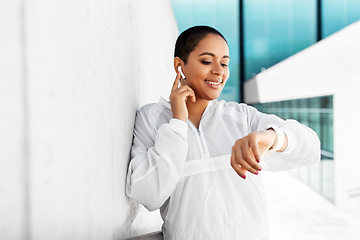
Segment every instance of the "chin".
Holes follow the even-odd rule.
[[[207,100],[210,101],[217,99],[220,95],[221,94],[216,94],[218,95],[209,95],[207,96]]]

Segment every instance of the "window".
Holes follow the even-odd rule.
[[[275,102],[252,105],[257,108],[259,111],[270,114],[274,114],[284,119],[295,119],[301,123],[310,127],[318,134],[321,142],[321,151],[322,155],[320,164],[315,165],[292,170],[291,172],[314,189],[330,200],[334,202],[334,172],[333,149],[333,96],[326,96],[322,97]]]

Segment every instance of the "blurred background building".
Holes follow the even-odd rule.
[[[334,203],[347,205],[346,197],[351,202],[356,202],[360,206],[360,178],[353,178],[351,183],[344,184],[336,181],[336,176],[341,176],[341,164],[352,164],[350,159],[348,163],[342,158],[353,159],[355,155],[347,156],[334,155],[334,128],[343,131],[342,121],[338,121],[347,117],[343,115],[334,115],[334,101],[337,89],[331,86],[335,81],[342,82],[344,88],[350,87],[355,88],[360,85],[359,64],[357,57],[359,46],[351,34],[348,36],[340,30],[360,19],[360,1],[350,0],[243,0],[210,1],[171,0],[180,32],[193,25],[210,25],[218,29],[228,39],[231,57],[230,69],[231,75],[224,89],[220,98],[229,101],[239,101],[251,104],[263,112],[275,114],[285,119],[291,118],[299,121],[315,130],[319,135],[322,145],[322,162],[317,165],[292,171],[292,173],[298,177],[327,199]],[[353,26],[348,31],[359,37],[359,27]],[[319,49],[326,44],[320,41],[329,37],[327,47],[322,53]],[[262,88],[262,81],[266,81],[269,86],[262,93],[258,90]],[[267,69],[278,73],[276,82]],[[347,108],[349,112],[357,110],[346,107],[351,105],[350,100],[343,108]],[[339,166],[334,166],[334,156],[338,156]],[[306,65],[295,61],[302,58],[306,61]],[[338,74],[338,79],[331,79],[334,71]],[[267,92],[272,92],[273,99],[268,98]],[[316,54],[321,54],[323,59],[315,58]],[[316,92],[308,90],[314,87],[318,88]],[[281,66],[286,59],[287,68]],[[354,97],[359,94],[354,90]],[[302,84],[303,89],[296,88]],[[303,54],[309,54],[304,59]],[[348,41],[350,45],[344,46]],[[323,83],[324,78],[328,81]]]
[[[230,78],[220,98],[228,101],[245,102],[264,112],[276,114],[284,118],[294,118],[314,129],[322,141],[322,160],[320,164],[295,170],[291,172],[336,208],[352,212],[360,208],[360,163],[358,155],[360,86],[360,1],[354,0],[156,0],[76,0],[53,1],[45,0],[13,0],[0,2],[0,239],[87,239],[123,239],[160,230],[162,222],[157,211],[150,213],[139,204],[127,198],[125,194],[125,181],[135,113],[138,108],[147,103],[157,101],[159,96],[168,97],[175,73],[173,66],[173,48],[178,33],[189,27],[202,24],[215,27],[228,39],[231,54]],[[279,184],[281,179],[273,182]]]

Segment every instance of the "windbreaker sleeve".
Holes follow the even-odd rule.
[[[131,160],[128,168],[126,188],[126,193],[130,198],[134,199],[144,205],[148,210],[152,211],[160,208],[172,193],[181,177],[182,173],[184,167],[188,149],[187,134],[187,123],[177,119],[172,119],[167,123],[163,124],[156,130],[154,123],[151,123],[145,111],[138,111],[136,117],[134,131],[133,143],[131,151]]]
[[[255,108],[249,107],[250,114],[250,123],[251,131],[260,131],[265,130],[268,125],[271,124],[275,125],[282,129],[287,137],[288,141],[288,146],[283,152],[268,151],[262,158],[260,163],[265,171],[282,171],[314,164],[320,161],[321,155],[320,141],[315,131],[293,119],[284,120],[274,115],[270,115],[258,112]]]

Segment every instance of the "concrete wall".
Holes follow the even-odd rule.
[[[358,127],[360,116],[359,106],[360,98],[360,20],[345,28],[314,45],[259,74],[255,78],[245,82],[245,101],[249,103],[258,102],[269,102],[293,99],[314,97],[326,95],[333,95],[334,129],[335,193],[335,201],[338,206],[346,208],[360,208],[360,176],[357,171],[360,169],[359,144],[360,128]]]
[[[157,101],[161,95],[167,98],[175,75],[172,64],[174,44],[178,31],[170,2],[166,0],[149,1],[135,0],[81,0],[75,1],[14,0],[0,2],[0,199],[0,239],[119,239],[159,230],[161,223],[158,211],[150,214],[142,207],[125,197],[125,181],[135,113],[137,108],[145,103]]]

